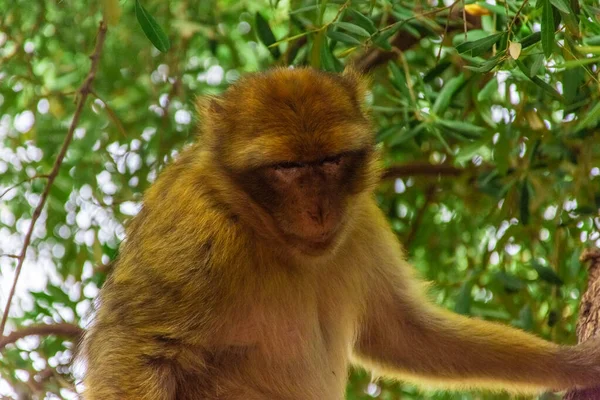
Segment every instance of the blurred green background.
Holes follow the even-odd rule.
[[[195,97],[221,92],[242,74],[275,66],[309,66],[339,72],[349,63],[372,76],[372,92],[368,99],[387,171],[376,196],[420,275],[433,282],[431,293],[433,300],[460,313],[513,325],[559,343],[574,343],[579,299],[586,285],[586,269],[577,259],[584,248],[600,244],[600,86],[597,78],[600,61],[600,10],[596,0],[507,0],[442,2],[437,0],[307,1],[158,1],[0,0],[0,303],[4,309],[26,233],[75,112],[81,88],[88,73],[101,19],[109,23],[92,89],[74,129],[74,136],[33,233],[4,334],[34,326],[45,334],[20,338],[4,347],[0,357],[0,397],[11,399],[76,398],[82,374],[71,362],[76,333],[89,322],[93,301],[123,238],[124,227],[139,208],[140,197],[161,170],[196,133]],[[347,390],[347,399],[510,399],[502,393],[428,391],[408,384],[376,380],[363,370],[353,370]]]

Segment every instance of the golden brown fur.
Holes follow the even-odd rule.
[[[366,85],[356,74],[333,75],[309,69],[280,69],[244,78],[221,96],[200,105],[204,127],[201,138],[168,167],[145,195],[143,209],[130,226],[115,269],[101,291],[98,315],[85,340],[86,399],[184,400],[189,399],[257,400],[261,399],[342,400],[351,359],[373,368],[379,373],[450,387],[470,386],[529,391],[592,384],[600,379],[600,350],[581,347],[563,348],[515,329],[451,314],[428,303],[405,261],[401,248],[371,194],[378,175],[372,132],[361,105]]]

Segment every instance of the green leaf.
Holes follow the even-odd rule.
[[[390,141],[389,146],[397,146],[406,142],[415,137],[428,126],[423,122],[421,122],[413,128],[407,132],[396,136]]]
[[[465,80],[464,74],[462,74],[452,78],[445,83],[442,89],[436,99],[432,107],[431,112],[436,115],[441,115],[448,107],[450,103],[452,98],[459,88],[464,84]]]
[[[400,69],[396,63],[392,59],[389,63],[390,70],[392,74],[392,84],[395,88],[399,90],[400,92],[407,100],[412,101],[408,88],[404,73]]]
[[[575,132],[586,128],[590,128],[595,127],[600,119],[600,102],[596,102],[593,108],[582,117],[575,128]]]
[[[533,45],[537,43],[541,40],[541,32],[534,32],[534,33],[528,36],[527,36],[520,41],[521,44],[523,49],[524,49]]]
[[[552,5],[549,0],[543,0],[542,12],[541,31],[541,38],[543,51],[546,58],[549,58],[552,54],[555,41],[555,35],[554,20],[553,9]]]
[[[317,7],[316,5],[313,5],[309,6],[303,7],[290,11],[289,14],[291,15],[298,14],[315,10],[317,9]]]
[[[365,29],[357,25],[351,23],[345,22],[335,22],[334,26],[347,31],[356,35],[359,36],[367,38],[371,36],[371,34]]]
[[[472,279],[469,279],[463,283],[457,298],[454,310],[456,313],[466,315],[470,313],[471,306],[472,302],[472,289],[474,285]]]
[[[460,53],[465,53],[469,51],[471,56],[475,57],[480,55],[491,49],[493,45],[501,39],[505,34],[504,32],[488,36],[483,38],[475,41],[466,42],[456,46],[456,50]]]
[[[529,68],[529,76],[531,77],[537,75],[540,70],[543,66],[544,58],[542,54],[535,54],[530,57],[532,61]]]
[[[532,82],[533,82],[548,94],[552,97],[562,102],[562,103],[566,103],[566,102],[563,96],[559,93],[552,86],[545,82],[543,80],[536,76],[535,76],[531,78]]]
[[[466,66],[463,68],[470,70],[475,71],[473,72],[485,73],[490,71],[498,65],[503,59],[501,56],[501,54],[497,54],[497,55],[486,61],[478,66]],[[518,61],[520,60],[515,60]]]
[[[375,35],[373,39],[373,43],[380,48],[386,51],[391,51],[392,47],[390,43],[389,42],[389,38],[394,35],[394,32],[391,32],[391,30],[389,30],[382,33],[378,34]]]
[[[554,67],[559,68],[563,68],[568,69],[583,66],[592,63],[596,63],[600,62],[600,56],[596,57],[584,58],[573,60],[568,60],[561,64],[558,64]]]
[[[439,62],[436,66],[428,71],[423,78],[423,82],[425,83],[429,83],[431,81],[435,78],[439,76],[447,69],[452,65],[452,62],[448,61],[449,60],[446,60]]]
[[[405,124],[394,124],[389,126],[388,126],[381,129],[377,132],[376,137],[376,142],[378,143],[383,141],[397,133],[401,131]]]
[[[525,287],[525,283],[521,279],[514,275],[501,271],[495,274],[495,278],[501,283],[506,291],[510,293],[514,293],[517,292]]]
[[[560,11],[566,13],[570,13],[572,12],[571,8],[569,4],[566,0],[550,0],[550,3]]]
[[[553,269],[547,266],[543,265],[539,262],[533,259],[532,263],[532,267],[535,269],[539,276],[539,278],[549,283],[556,285],[562,285],[564,282],[556,273]]]
[[[269,47],[273,44],[276,43],[276,39],[268,23],[262,15],[258,12],[256,12],[255,17],[255,23],[257,31],[257,34],[260,40],[268,49],[274,58],[277,59],[279,58],[281,54],[279,49],[277,46]]]
[[[371,34],[374,34],[377,30],[377,29],[373,21],[368,17],[361,13],[356,10],[350,8],[346,11],[352,18],[356,23],[358,25],[367,31]]]
[[[360,45],[361,43],[359,40],[347,34],[338,31],[328,30],[327,35],[330,39],[344,43],[354,45]]]
[[[136,0],[135,7],[135,11],[136,17],[145,35],[158,50],[162,52],[168,51],[170,47],[170,43],[166,34],[154,19],[141,4],[139,0]]]
[[[454,131],[469,139],[476,139],[480,137],[484,133],[486,129],[480,126],[475,125],[468,122],[463,121],[449,120],[440,119],[435,122],[442,127],[449,129]]]
[[[324,70],[332,72],[336,72],[336,67],[334,59],[334,56],[330,50],[327,40],[323,40],[320,45],[320,51],[321,65]]]
[[[520,191],[519,209],[520,213],[520,220],[523,225],[528,225],[530,217],[530,190],[528,180],[524,179],[521,186]]]

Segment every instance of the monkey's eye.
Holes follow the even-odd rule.
[[[295,162],[282,162],[284,163],[280,163],[273,166],[273,168],[277,170],[280,169],[289,169],[305,167],[303,163]]]
[[[337,165],[341,162],[343,155],[339,155],[327,157],[319,162],[323,165]]]

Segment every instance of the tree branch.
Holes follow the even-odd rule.
[[[420,175],[421,176],[459,176],[468,171],[468,169],[459,168],[449,165],[442,164],[436,165],[420,162],[413,163],[388,167],[384,172],[382,176],[382,180],[394,179],[403,177]]]
[[[12,186],[8,187],[5,191],[0,194],[0,199],[6,195],[7,193],[21,185],[28,182],[32,181],[36,179],[44,178],[48,178],[48,175],[36,175],[34,176],[26,179]]]
[[[586,249],[580,257],[580,262],[590,262],[589,269],[588,287],[581,300],[579,318],[576,331],[579,343],[586,341],[597,335],[600,330],[600,248]],[[594,388],[580,389],[575,389],[568,391],[564,398],[566,400],[596,400],[600,399],[600,386]]]
[[[41,336],[54,335],[65,337],[77,341],[83,335],[84,330],[76,325],[69,323],[56,323],[58,324],[46,325],[35,325],[21,328],[5,336],[0,337],[0,351],[4,349],[6,345],[14,343],[18,340],[28,336],[37,335]]]
[[[92,84],[95,79],[101,52],[103,47],[107,30],[106,22],[101,21],[98,31],[95,49],[90,57],[91,61],[90,69],[87,76],[79,90],[79,95],[74,115],[61,148],[57,156],[51,171],[48,175],[47,182],[39,202],[34,211],[32,216],[30,225],[25,237],[23,246],[17,262],[13,284],[9,293],[0,325],[0,335],[4,332],[11,304],[29,245],[31,240],[35,225],[46,203],[49,193],[54,181],[58,174],[68,148],[70,144],[82,113],[83,108],[92,89]]]
[[[353,64],[356,69],[364,73],[369,73],[379,66],[384,64],[393,59],[398,55],[393,51],[387,51],[372,47],[363,54],[354,60]],[[424,29],[418,29],[421,33],[422,37],[415,37],[409,34],[405,31],[400,31],[391,39],[390,43],[392,47],[401,51],[408,50],[419,42],[424,37],[432,33],[428,30]],[[467,23],[472,27],[476,28],[481,26],[481,21],[480,17],[466,15],[466,20],[458,26],[454,24],[448,27],[447,33],[464,30]],[[427,16],[436,14],[451,8],[451,6],[446,6],[441,8],[432,10],[414,17],[413,19],[423,18]],[[458,19],[460,10],[455,10],[448,15],[448,21]],[[392,23],[395,21],[389,21]]]

